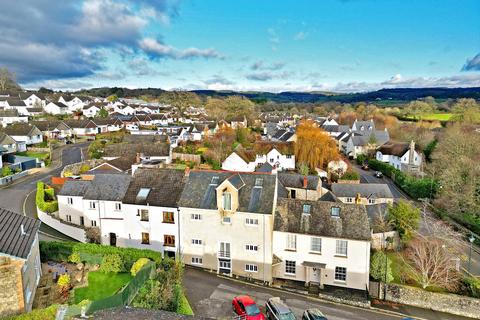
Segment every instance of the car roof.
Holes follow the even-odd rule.
[[[270,298],[269,301],[272,305],[273,304],[280,314],[289,313],[291,312],[290,308],[284,303],[280,299],[279,297],[273,297],[275,298]]]
[[[255,302],[252,298],[247,295],[242,295],[244,296],[237,296],[236,299],[240,300],[244,305],[248,305],[255,304]]]
[[[315,308],[310,308],[312,309],[307,309],[306,311],[311,317],[311,319],[325,319],[325,316],[319,309]]]

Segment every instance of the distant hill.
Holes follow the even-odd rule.
[[[278,93],[249,91],[244,92],[228,91],[204,90],[192,90],[200,96],[216,96],[223,97],[235,95],[241,95],[257,102],[264,102],[271,101],[279,103],[309,103],[333,101],[348,103],[363,102],[388,101],[390,100],[399,103],[429,96],[439,99],[446,99],[469,98],[480,99],[480,87],[472,88],[409,88],[383,89],[375,91],[362,93],[352,93],[348,94],[328,92],[282,92]],[[158,96],[166,90],[158,88],[146,88],[136,89],[120,88],[116,87],[110,88],[105,87],[78,91],[76,94],[99,96],[106,97],[113,94],[119,97],[138,97],[144,95]]]

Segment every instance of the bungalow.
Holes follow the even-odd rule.
[[[27,116],[30,114],[27,110],[27,106],[24,101],[18,98],[5,98],[4,100],[0,102],[0,106],[1,106],[5,109],[9,110],[13,110],[13,109],[17,110],[20,115]]]
[[[49,102],[44,108],[46,113],[52,114],[55,115],[62,115],[69,114],[72,112],[69,110],[69,106],[60,101],[58,102]]]
[[[366,207],[326,201],[310,201],[280,198],[277,203],[273,236],[273,254],[275,258],[272,269],[274,281],[279,280],[287,283],[296,283],[302,286],[323,288],[328,286],[354,289],[364,291],[368,290],[369,284],[370,244],[371,236]]]
[[[215,271],[220,274],[233,275],[262,281],[266,283],[271,282],[273,216],[275,209],[277,184],[275,175],[254,173],[236,173],[216,171],[187,171],[188,179],[178,205],[180,213],[180,240],[181,256],[185,264]]]
[[[91,120],[65,120],[64,122],[68,127],[72,129],[74,135],[79,136],[94,136],[99,133],[100,133],[100,128],[98,128],[96,124]]]
[[[46,103],[46,99],[44,95],[37,92],[26,92],[24,93],[20,93],[19,95],[20,99],[24,101],[24,102],[28,108],[41,108],[45,107]]]
[[[69,127],[62,121],[56,120],[51,121],[32,121],[31,124],[36,126],[42,133],[46,137],[55,139],[58,138],[62,139],[73,135],[73,130]]]
[[[42,133],[36,126],[28,124],[21,124],[19,123],[17,124],[10,125],[2,129],[3,133],[7,134],[16,141],[17,145],[17,151],[25,151],[27,146],[42,143],[43,141],[43,137]]]
[[[19,123],[27,123],[28,121],[28,117],[24,115],[20,115],[17,109],[0,109],[0,125],[4,127],[5,127],[10,124]]]
[[[99,111],[103,108],[103,105],[101,104],[88,104],[84,106],[83,105],[82,112],[85,117],[91,118],[96,116]]]
[[[115,105],[113,111],[124,115],[134,115],[136,112],[136,110],[132,107],[128,105],[124,106],[125,105]]]
[[[274,146],[265,154],[256,154],[256,156],[254,151],[246,150],[242,148],[238,148],[222,162],[222,170],[245,172],[253,172],[258,167],[265,163],[269,163],[274,168],[280,171],[285,170],[290,170],[295,169],[295,159],[294,155],[289,153],[283,154],[276,148]]]
[[[423,158],[418,147],[417,149],[415,143],[413,140],[409,143],[402,143],[390,141],[378,147],[376,154],[376,159],[383,162],[387,163],[399,170],[406,172],[415,171],[420,172]]]
[[[69,113],[70,113],[81,110],[84,106],[86,102],[87,101],[81,101],[83,100],[76,96],[60,96],[58,102],[62,103],[68,106]]]
[[[373,184],[369,183],[363,184],[353,184],[335,183],[331,185],[332,192],[342,203],[352,204],[373,205],[383,203],[393,203],[394,199],[389,187],[387,184]]]
[[[17,152],[17,146],[15,140],[8,135],[4,133],[0,132],[0,170],[3,166],[3,161],[4,163],[6,159],[7,158],[3,156]]]
[[[42,273],[41,268],[38,233],[40,225],[40,221],[36,219],[12,212],[4,209],[0,209],[0,273],[2,276],[0,283],[0,292],[4,293],[0,302],[2,306],[0,313],[0,317],[7,317],[16,314],[31,311],[36,290]]]

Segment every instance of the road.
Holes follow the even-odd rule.
[[[397,320],[408,316],[419,319],[452,320],[464,320],[468,318],[454,316],[449,314],[440,313],[429,310],[401,306],[401,314],[388,313],[376,308],[368,309],[328,302],[308,296],[286,292],[273,288],[253,285],[217,276],[216,274],[192,268],[186,268],[183,281],[187,297],[195,314],[208,318],[223,319],[231,319],[234,315],[231,305],[233,297],[243,294],[249,294],[257,303],[264,313],[266,300],[274,296],[278,296],[290,307],[297,317],[301,320],[303,311],[308,308],[318,308],[326,315],[329,320]]]
[[[398,188],[392,180],[387,177],[379,178],[374,177],[375,170],[368,170],[368,171],[361,169],[361,167],[355,163],[351,162],[351,164],[356,170],[360,175],[361,179],[361,183],[380,183],[387,184],[389,187],[395,200],[404,199],[408,200],[412,200],[411,198]],[[477,247],[473,247],[471,258],[471,264],[470,273],[476,276],[480,276],[480,249]],[[470,269],[469,268],[468,259],[470,255],[470,249],[467,243],[465,243],[464,255],[461,260],[462,267],[466,270]],[[422,226],[420,227],[420,231],[429,229],[424,226],[424,222],[422,218]],[[426,213],[433,217],[434,215],[428,212]]]
[[[35,174],[29,175],[16,181],[13,184],[0,188],[0,207],[19,213],[22,213],[28,216],[36,218],[35,192],[37,182],[41,181],[48,183],[53,176],[59,176],[61,172],[66,165],[82,161],[83,150],[87,147],[88,143],[68,145],[59,148],[61,149],[54,150],[53,155],[52,168],[47,168],[43,171]],[[43,240],[51,240],[57,238],[68,240],[72,239],[54,229],[42,223],[40,230],[40,238]]]

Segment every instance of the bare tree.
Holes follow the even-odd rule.
[[[18,87],[15,80],[16,79],[15,74],[11,72],[6,68],[0,68],[0,91],[5,91],[5,90]]]

